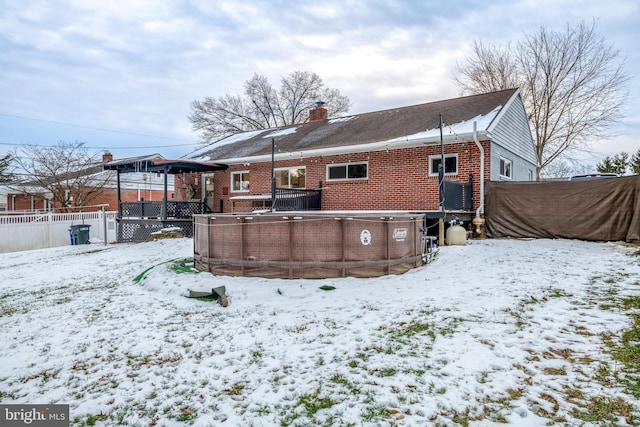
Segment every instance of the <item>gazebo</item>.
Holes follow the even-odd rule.
[[[212,209],[203,201],[191,201],[169,200],[168,174],[199,173],[228,169],[226,165],[186,160],[170,160],[155,156],[150,156],[111,161],[104,164],[104,170],[115,170],[117,174],[117,196],[118,200],[117,229],[117,242],[139,242],[147,240],[151,233],[170,227],[180,227],[184,236],[189,237],[193,235],[192,214],[200,214],[211,213]],[[121,202],[121,184],[120,175],[124,173],[139,173],[139,172],[164,174],[164,195],[162,201],[153,201]]]

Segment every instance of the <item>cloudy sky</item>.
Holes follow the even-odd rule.
[[[640,148],[640,56],[640,4],[635,0],[485,0],[443,1],[427,0],[327,0],[320,2],[293,2],[281,0],[202,1],[155,0],[0,0],[0,155],[22,144],[54,145],[59,141],[81,141],[97,153],[109,148],[117,158],[154,153],[174,158],[192,151],[199,140],[187,119],[191,101],[207,96],[242,93],[243,83],[257,73],[266,76],[276,88],[281,77],[297,70],[317,72],[328,87],[337,88],[352,101],[351,113],[360,113],[456,97],[460,92],[453,80],[454,65],[468,56],[474,38],[496,45],[518,40],[542,26],[561,31],[566,23],[597,19],[599,33],[626,57],[627,72],[632,75],[626,118],[616,130],[618,135],[608,142],[595,141],[593,165],[605,155],[625,150],[633,152]]]

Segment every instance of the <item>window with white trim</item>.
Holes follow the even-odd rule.
[[[510,160],[501,157],[500,160],[500,177],[502,178],[511,179],[512,177],[512,163]]]
[[[279,168],[275,170],[276,186],[278,188],[287,188],[306,189],[306,167],[294,167],[292,168]]]
[[[458,174],[458,154],[448,154],[444,156],[444,162],[445,168],[444,173],[449,176]],[[438,176],[438,169],[441,162],[441,155],[433,155],[429,157],[429,176]]]
[[[242,171],[238,172],[231,172],[231,191],[236,192],[249,192],[250,175],[249,171]]]
[[[368,179],[368,162],[359,162],[357,163],[331,164],[327,165],[326,178],[327,181],[354,180],[364,180]]]

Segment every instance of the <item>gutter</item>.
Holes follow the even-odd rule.
[[[413,148],[427,145],[440,143],[440,135],[431,135],[428,136],[412,138],[410,136],[391,140],[358,145],[342,146],[301,151],[274,153],[274,161],[336,155],[390,150],[406,148]],[[210,160],[217,163],[229,165],[256,162],[265,162],[273,160],[271,154],[262,155]],[[474,140],[481,149],[482,155],[484,155],[482,148],[479,144],[478,139],[478,133],[476,129],[477,124],[474,122],[474,131],[455,135],[448,135],[444,136],[444,143],[462,142]],[[488,132],[482,130],[479,134],[483,135]]]
[[[473,126],[473,139],[480,151],[480,203],[478,208],[476,211],[476,217],[480,217],[481,213],[484,214],[484,170],[485,164],[484,149],[479,141],[477,131],[477,122],[474,121]]]

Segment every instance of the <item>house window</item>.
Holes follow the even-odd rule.
[[[368,178],[368,162],[362,162],[360,163],[332,164],[327,166],[327,173],[326,177],[327,181],[348,180],[364,180]]]
[[[510,160],[504,158],[500,158],[500,177],[502,178],[511,179],[512,177],[512,164]]]
[[[306,189],[306,169],[303,167],[294,167],[296,168],[275,169],[276,187],[281,188],[289,188]]]
[[[231,172],[231,188],[233,192],[249,192],[250,172],[248,171],[242,171],[240,172]]]
[[[444,156],[444,160],[445,170],[444,168],[445,175],[458,175],[458,154],[449,154]],[[441,163],[441,155],[436,155],[432,156],[429,156],[429,176],[438,176],[438,169]]]

